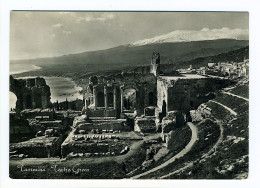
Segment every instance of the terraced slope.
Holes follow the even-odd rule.
[[[216,119],[218,124],[223,128],[223,140],[219,143],[218,147],[214,150],[205,158],[201,158],[194,161],[192,165],[187,168],[173,171],[167,175],[162,176],[162,178],[177,179],[191,178],[196,179],[203,179],[207,178],[212,179],[240,179],[247,178],[248,174],[248,117],[249,113],[248,106],[249,105],[247,100],[244,100],[238,97],[226,94],[222,94],[214,100],[218,102],[216,104],[213,100],[205,104],[212,109],[212,116]],[[235,88],[231,91],[237,91],[236,95],[244,95],[239,92],[241,88],[240,86],[239,89]],[[225,106],[229,108],[237,114],[235,115],[224,107]]]

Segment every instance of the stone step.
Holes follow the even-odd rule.
[[[90,120],[116,120],[116,117],[89,117]]]

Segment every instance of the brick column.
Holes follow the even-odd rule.
[[[87,100],[84,96],[84,101],[85,111],[87,108]]]
[[[94,86],[93,89],[93,97],[94,109],[97,109],[97,99],[96,86]]]
[[[120,86],[120,90],[121,102],[121,114],[123,111],[123,86]]]
[[[107,90],[107,86],[104,86],[104,104],[106,111],[108,108],[108,101]]]
[[[116,105],[117,101],[116,100],[116,93],[117,95],[116,90],[117,89],[115,85],[113,88],[113,107],[115,111],[117,107]]]

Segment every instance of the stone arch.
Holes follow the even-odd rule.
[[[104,98],[104,92],[101,92],[101,91],[97,93],[97,107],[104,107],[104,101],[105,103]]]

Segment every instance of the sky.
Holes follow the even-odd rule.
[[[249,15],[245,12],[78,12],[22,11],[12,11],[10,17],[10,60],[21,59],[28,59],[44,57],[50,57],[83,52],[90,51],[100,50],[127,44],[140,40],[146,39],[178,30],[189,30],[192,32],[212,30],[226,28],[231,29],[249,30]]]

